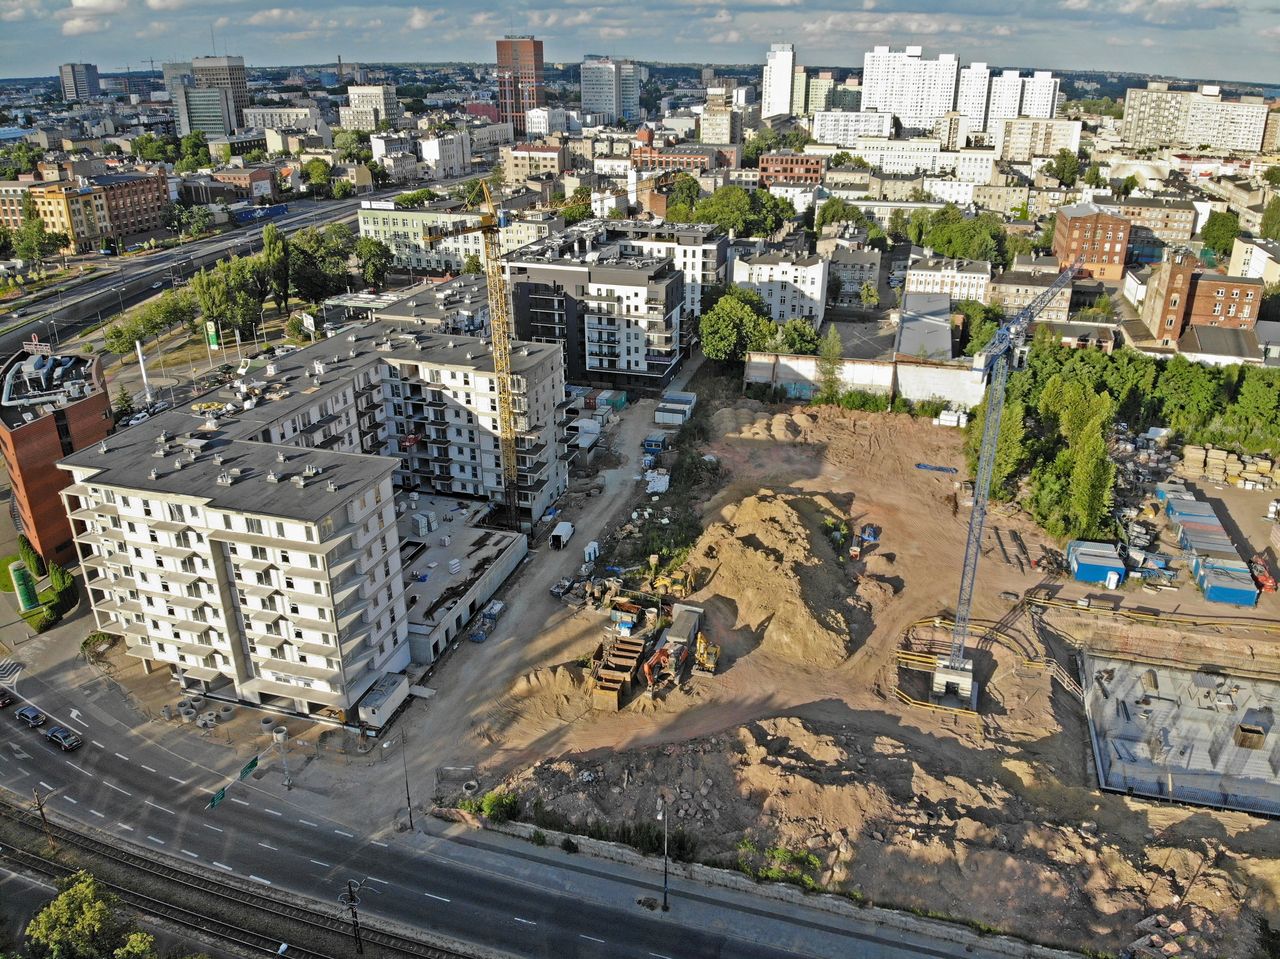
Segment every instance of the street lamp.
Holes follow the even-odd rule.
[[[51,338],[54,344],[59,344],[56,323],[56,315],[52,318],[39,321],[46,327],[47,332],[51,329],[52,333]]]
[[[354,880],[348,880],[346,890],[339,895],[338,900],[340,904],[349,910],[352,926],[352,931],[357,953],[363,955],[363,947],[357,909],[361,900],[359,894],[362,884]]]
[[[124,309],[122,294],[125,288],[122,286],[120,287],[113,288],[118,295],[119,311],[123,315]]]
[[[660,791],[657,802],[657,819],[663,823],[663,854],[664,862],[662,911],[669,911],[669,869],[668,846],[668,821],[665,815],[665,797]]]
[[[409,777],[407,767],[407,760],[405,750],[405,735],[402,730],[399,737],[400,747],[400,752],[402,759],[402,765],[404,773],[404,781],[409,825],[411,831],[415,829],[413,819]],[[393,744],[389,742],[381,744],[384,751]]]

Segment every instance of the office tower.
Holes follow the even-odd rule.
[[[221,87],[177,86],[175,90],[179,135],[184,136],[194,132],[203,132],[209,137],[230,135],[235,129],[235,110],[231,91]]]
[[[619,60],[603,57],[589,57],[583,61],[580,69],[582,100],[582,113],[602,117],[606,123],[615,123],[620,120],[636,120],[640,118],[640,88],[644,78],[645,69],[631,60]]]
[[[792,44],[779,43],[771,46],[764,69],[761,111],[761,117],[784,115],[791,113],[795,65],[795,52]]]
[[[339,109],[339,121],[342,128],[373,131],[385,120],[393,126],[403,117],[403,111],[396,95],[396,88],[392,85],[371,85],[369,86],[349,86],[347,91],[348,105]]]
[[[59,71],[62,89],[63,99],[67,101],[81,101],[100,95],[101,91],[97,65],[85,63],[68,63],[60,66]]]
[[[526,133],[526,115],[528,110],[545,105],[545,93],[543,77],[543,43],[532,36],[509,36],[497,41],[497,57],[498,103],[501,120],[511,123],[516,134],[522,136]]]
[[[196,86],[206,88],[222,89],[227,91],[231,101],[234,126],[239,128],[244,126],[243,111],[250,103],[243,57],[237,56],[194,57],[191,64]]]

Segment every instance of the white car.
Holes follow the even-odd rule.
[[[157,290],[161,289],[164,285],[163,281],[158,281],[154,283],[149,287],[153,290]]]
[[[135,426],[149,419],[150,417],[150,413],[143,411],[132,416],[127,422],[127,426]]]

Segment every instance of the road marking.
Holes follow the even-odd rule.
[[[222,828],[214,826],[208,823],[204,823],[205,828],[221,833],[224,831]]]
[[[579,934],[580,938],[586,939],[586,940],[598,943],[604,944],[605,940],[584,934]]]
[[[515,921],[533,926],[536,926],[536,922],[521,918],[522,917],[513,917]]]
[[[118,758],[124,761],[130,761],[128,757],[117,752],[114,755]]]
[[[451,900],[447,898],[433,894],[428,892],[429,893],[424,893],[425,896],[447,903],[451,902]]]
[[[248,806],[252,804],[248,802],[234,797],[227,797],[233,802],[241,805]]]
[[[63,794],[62,797],[67,801],[73,804],[78,804],[77,800],[66,794]]]
[[[298,822],[305,825],[313,827],[318,827],[318,824],[308,821],[304,819],[299,819]]]
[[[213,861],[212,864],[214,866],[230,872],[234,872],[233,868],[226,865],[216,861]]]
[[[97,741],[91,741],[94,746],[101,749],[105,749],[105,746],[101,743]]]
[[[368,880],[374,882],[384,885],[390,885],[386,880],[379,879],[371,876],[367,878]]]
[[[149,766],[142,764],[141,768],[150,772],[155,773],[159,771]]]
[[[144,803],[170,815],[177,815],[172,810],[154,803],[149,800],[144,800]]]
[[[268,808],[264,807],[264,811],[268,813],[279,817],[283,815],[281,812]]]
[[[375,840],[371,840],[372,844],[385,848],[389,847],[387,843]]]
[[[264,848],[274,851],[279,851],[278,848],[264,842],[258,842],[258,845]]]
[[[671,958],[660,954],[650,953],[648,954],[655,959],[669,959]]]
[[[127,796],[132,796],[131,793],[107,781],[102,780],[102,783],[108,787]]]
[[[164,845],[166,841],[150,835],[149,834],[147,838],[159,844]]]
[[[257,876],[252,874],[248,877],[251,879],[267,885],[272,885],[271,881]]]
[[[310,862],[316,865],[326,868],[331,868],[330,864],[316,860],[312,859],[311,858]]]
[[[43,781],[39,781],[39,784],[48,790],[53,790],[54,787],[47,783]]]
[[[82,767],[68,759],[69,760],[64,760],[66,763],[74,768],[78,771],[87,776],[92,776],[93,774],[86,770]]]
[[[100,818],[106,818],[104,815],[96,810],[90,809],[90,813]]]
[[[132,826],[122,823],[117,823],[118,827],[130,832],[134,831]]]
[[[168,776],[169,779],[181,785],[186,785],[188,780],[183,780],[173,776]]]
[[[194,859],[200,859],[199,855],[193,852],[183,849],[182,848],[182,853]]]
[[[334,832],[340,835],[344,836],[348,838],[354,838],[354,835],[350,833],[342,831],[343,830],[334,829]]]

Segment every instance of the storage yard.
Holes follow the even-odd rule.
[[[811,851],[820,862],[810,880],[831,889],[1004,929],[1042,942],[1118,952],[1161,910],[1187,926],[1182,955],[1250,955],[1261,915],[1280,928],[1280,875],[1277,827],[1242,814],[1164,804],[1098,791],[1084,706],[1072,677],[1077,647],[1175,670],[1213,664],[1243,686],[1280,644],[1266,626],[1280,618],[1276,594],[1257,593],[1257,608],[1216,604],[1196,586],[1164,503],[1144,514],[1153,539],[1139,565],[1110,553],[1127,576],[1111,590],[1106,575],[1076,582],[1058,548],[1012,507],[991,510],[974,609],[973,673],[980,691],[977,714],[935,709],[911,658],[946,650],[968,520],[962,432],[921,419],[820,407],[772,406],[738,398],[713,404],[694,423],[706,436],[696,459],[712,465],[690,486],[677,450],[645,449],[658,404],[651,401],[596,442],[619,462],[590,479],[604,494],[581,502],[591,515],[612,518],[598,537],[607,565],[622,561],[629,571],[558,590],[510,590],[511,609],[490,641],[444,662],[414,734],[438,743],[440,768],[469,770],[485,790],[506,782],[553,824],[627,822],[649,815],[659,784],[678,788],[675,824],[696,839],[698,859],[743,868],[743,846]],[[1268,492],[1231,485],[1200,490],[1188,482],[1189,502],[1210,499],[1238,555],[1266,544]],[[656,577],[643,558],[690,509],[701,519],[702,534]],[[671,493],[644,492],[647,465],[673,481]],[[437,792],[446,800],[461,786],[442,773]],[[543,543],[523,571],[557,554]],[[1161,626],[1156,610],[1185,617]],[[587,547],[580,532],[564,552]],[[579,530],[597,528],[570,513]]]

